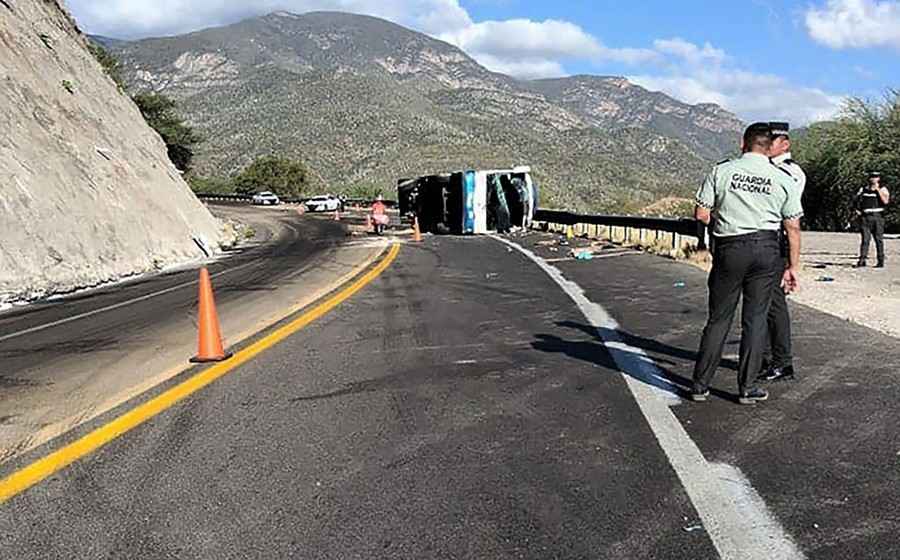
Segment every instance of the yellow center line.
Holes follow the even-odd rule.
[[[382,261],[365,274],[294,320],[240,351],[227,361],[212,366],[150,400],[134,408],[77,440],[22,468],[0,481],[0,504],[96,450],[164,411],[272,347],[324,315],[354,295],[379,276],[392,264],[400,250],[400,244],[393,244]]]

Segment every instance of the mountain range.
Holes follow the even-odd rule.
[[[583,210],[635,211],[663,197],[689,195],[711,162],[734,151],[742,124],[738,118],[715,104],[690,105],[633,84],[623,77],[576,76],[556,79],[525,81],[492,72],[451,44],[377,18],[336,12],[278,13],[178,36],[128,42],[96,37],[120,59],[130,90],[159,92],[176,99],[187,120],[206,138],[197,153],[196,171],[207,176],[233,174],[259,156],[273,153],[303,159],[322,190],[345,191],[358,186],[379,185],[390,194],[397,178],[467,168],[495,168],[527,163],[542,187],[543,205]]]

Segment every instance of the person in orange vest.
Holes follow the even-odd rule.
[[[386,213],[386,206],[381,195],[378,195],[371,209],[371,221],[373,225],[374,232],[379,235],[383,232],[385,227],[389,224],[389,218]]]

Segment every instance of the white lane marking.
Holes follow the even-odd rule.
[[[82,313],[5,335],[0,336],[0,342],[41,331],[57,326],[69,323],[99,314],[121,308],[143,301],[147,300],[197,284],[199,280],[195,280],[190,282],[184,283],[135,298]],[[210,278],[215,278],[259,263],[258,259],[250,262],[212,274]]]
[[[619,326],[603,307],[591,301],[577,284],[565,278],[561,271],[527,249],[500,237],[493,238],[521,252],[548,274],[573,301],[604,341],[643,414],[692,502],[721,558],[728,560],[787,560],[804,559],[804,555],[767,507],[762,499],[739,469],[730,465],[709,463],[671,410],[671,405],[682,400],[666,390],[659,380],[665,378],[649,356],[640,349],[625,344],[619,335]]]

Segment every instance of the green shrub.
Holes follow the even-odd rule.
[[[307,169],[303,163],[286,158],[275,156],[265,156],[256,160],[246,168],[234,179],[235,191],[241,194],[254,194],[261,191],[270,191],[282,197],[300,197],[308,190],[309,180]]]

